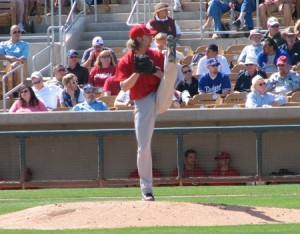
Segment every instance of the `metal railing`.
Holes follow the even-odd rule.
[[[15,92],[17,92],[20,87],[21,87],[24,82],[24,71],[23,64],[21,63],[19,63],[18,66],[17,66],[7,73],[2,77],[2,88],[3,108],[3,112],[6,112],[6,99]],[[10,90],[7,93],[6,90],[6,84],[7,79],[11,77],[12,78],[14,72],[18,72],[16,71],[20,70],[21,82],[21,83],[14,87]]]
[[[263,160],[264,156],[263,147],[264,141],[263,134],[278,131],[300,131],[300,125],[264,125],[262,126],[225,126],[219,127],[215,126],[209,127],[199,127],[187,128],[183,127],[169,128],[156,128],[153,134],[172,134],[176,135],[177,158],[178,178],[160,178],[154,180],[160,184],[181,184],[184,182],[198,182],[202,183],[207,182],[257,182],[261,181],[282,182],[300,182],[300,175],[276,176],[265,176],[263,172]],[[106,138],[116,134],[123,135],[134,134],[134,129],[108,129],[106,130],[58,130],[36,131],[22,131],[0,132],[0,137],[13,137],[18,139],[19,155],[18,159],[20,172],[20,181],[0,182],[0,186],[5,187],[12,187],[18,185],[24,188],[36,185],[40,187],[53,187],[76,186],[80,187],[97,186],[103,186],[126,185],[138,184],[138,180],[116,178],[107,180],[104,176],[106,167],[105,162],[105,147],[108,147],[107,143],[104,144]],[[32,137],[55,136],[54,139],[59,136],[79,136],[77,135],[91,136],[96,138],[97,155],[96,155],[98,163],[97,170],[97,178],[92,181],[69,181],[63,180],[59,181],[37,180],[29,182],[25,182],[24,174],[27,159],[26,150],[26,138]],[[183,167],[184,137],[186,134],[205,133],[237,133],[240,132],[247,132],[255,134],[255,175],[228,177],[207,177],[183,178]],[[46,144],[51,144],[48,140]],[[73,144],[77,144],[74,140]],[[293,145],[297,148],[296,144]],[[48,161],[45,158],[43,160]]]

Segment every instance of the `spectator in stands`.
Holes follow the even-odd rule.
[[[104,102],[95,99],[95,93],[97,89],[91,85],[89,84],[83,86],[83,94],[85,98],[85,101],[81,103],[75,105],[72,109],[72,111],[104,111],[109,110],[109,109]]]
[[[295,29],[294,27],[295,32],[297,35],[297,39],[300,40],[300,19],[298,19],[295,25]],[[300,7],[300,4],[299,5]]]
[[[19,26],[17,25],[13,25],[10,29],[10,33],[11,37],[8,41],[4,41],[0,42],[0,60],[7,60],[12,63],[11,64],[11,69],[15,68],[16,67],[21,64],[23,64],[23,69],[24,79],[27,75],[27,62],[29,55],[29,43],[21,40],[21,30]],[[12,86],[14,87],[21,83],[21,70],[16,70],[13,75]]]
[[[290,57],[292,62],[292,64],[294,67],[295,68],[298,63],[299,65],[300,59],[300,40],[297,39],[297,34],[294,30],[294,26],[293,28],[292,26],[287,28],[282,33],[282,38],[287,42],[283,44],[279,47],[279,48],[287,52],[287,53]]]
[[[240,175],[239,171],[235,169],[230,166],[230,154],[227,152],[220,152],[215,158],[215,159],[217,162],[217,168],[212,171],[209,176],[214,177],[223,177],[236,176],[240,176]],[[230,183],[223,182],[225,183],[214,183],[210,185],[238,185],[238,183]]]
[[[295,92],[300,90],[300,75],[294,71],[290,70],[291,68],[287,57],[285,56],[280,56],[277,61],[278,72],[272,74],[270,78],[268,79],[266,87],[267,91],[279,93],[283,93],[289,96],[290,96]]]
[[[283,12],[284,16],[285,27],[292,25],[292,14],[295,10],[295,6],[296,0],[265,0],[265,2],[260,4],[259,7],[259,11],[260,21],[264,30],[265,29],[267,28],[269,24],[268,25],[267,19],[268,15],[272,15],[273,12]]]
[[[24,0],[20,0],[16,0],[16,22],[19,28],[19,29],[22,33],[26,33],[26,31],[23,24],[25,9],[25,4]],[[25,0],[26,1],[28,0]]]
[[[114,96],[119,94],[117,93],[119,93],[121,89],[120,86],[120,82],[118,80],[114,79],[114,76],[107,78],[105,81],[103,89],[103,95],[105,96],[109,96],[113,95]]]
[[[165,33],[161,33],[160,31],[154,38],[155,49],[154,47],[153,50],[157,50],[165,54],[167,50],[167,34]],[[178,67],[177,78],[175,84],[176,85],[183,77],[181,71],[181,64],[178,62],[177,62],[177,69]],[[177,61],[180,61],[180,60],[184,58],[184,54],[176,50],[176,57]]]
[[[209,3],[207,11],[207,20],[205,24],[204,24],[202,28],[203,30],[207,30],[212,27],[211,26],[212,21],[214,20],[214,30],[215,32],[222,31],[222,24],[221,20],[222,14],[229,11],[231,6],[233,7],[233,5],[230,5],[229,6],[228,2],[217,0],[213,0],[209,2]],[[220,37],[216,34],[213,34],[213,38],[218,38]]]
[[[205,170],[201,167],[197,165],[197,154],[196,150],[192,149],[187,149],[184,156],[183,174],[183,178],[196,177],[204,177],[206,173],[205,174]],[[175,168],[172,173],[172,177],[177,177],[178,175],[178,168]],[[184,183],[184,185],[199,185],[196,183],[197,184],[191,183]]]
[[[102,90],[103,87],[106,79],[115,75],[116,68],[116,64],[113,61],[113,59],[110,51],[108,50],[102,50],[96,59],[95,66],[91,69],[88,82],[89,83]]]
[[[72,73],[75,74],[78,80],[78,84],[81,85],[88,83],[89,73],[87,68],[81,66],[78,62],[78,53],[76,50],[72,49],[67,52],[67,69],[68,73]]]
[[[280,30],[279,28],[279,24],[280,26],[278,19],[275,17],[270,17],[267,22],[267,27],[268,31],[265,34],[262,39],[262,42],[266,40],[268,38],[272,38],[274,40],[278,47],[282,45],[285,42],[281,36]]]
[[[70,73],[64,76],[62,81],[64,86],[64,90],[61,92],[60,99],[60,103],[61,107],[72,107],[77,104],[85,101],[84,96],[82,91],[79,87],[78,84],[78,80],[75,74]]]
[[[201,94],[206,93],[211,93],[220,94],[221,96],[225,96],[230,93],[231,87],[229,76],[224,73],[218,72],[218,67],[220,64],[217,59],[212,58],[207,60],[207,67],[209,71],[209,72],[203,75],[199,78],[199,86],[198,86],[200,95]]]
[[[251,41],[251,45],[248,45],[244,47],[239,57],[238,62],[239,63],[243,64],[247,59],[247,57],[254,57],[256,58],[261,51],[262,53],[262,42],[261,44],[262,35],[258,29],[254,29],[250,31],[249,40]],[[249,87],[250,89],[250,86]]]
[[[174,4],[173,11],[176,12],[180,12],[185,9],[185,6],[183,0],[174,0]]]
[[[48,110],[44,104],[43,103],[43,102],[38,99],[35,94],[31,87],[25,84],[19,89],[19,99],[14,102],[9,111],[10,112],[31,112],[48,111]]]
[[[192,70],[190,66],[186,64],[184,64],[181,69],[181,71],[184,77],[183,80],[179,81],[176,86],[176,90],[180,91],[181,95],[180,102],[184,102],[188,104],[191,103],[192,103],[192,97],[197,94],[198,94],[198,80],[194,77],[192,75]]]
[[[131,106],[135,105],[134,104],[133,100],[130,99],[130,96],[129,91],[128,89],[125,93],[122,89],[117,96],[114,103],[114,107]]]
[[[202,75],[207,73],[208,72],[207,65],[207,60],[210,59],[214,58],[215,59],[219,62],[218,71],[226,74],[230,74],[231,73],[229,65],[227,59],[223,56],[219,54],[218,53],[218,46],[214,44],[210,44],[205,51],[205,56],[202,57],[199,61],[197,65],[197,69],[196,76],[194,77],[199,77]]]
[[[61,88],[55,85],[47,86],[44,85],[43,80],[42,74],[39,72],[33,72],[30,77],[32,82],[33,86],[32,88],[36,95],[39,100],[43,101],[43,102],[48,109],[53,109],[59,107],[59,96],[62,90]]]
[[[266,82],[260,75],[256,75],[252,80],[251,92],[247,95],[247,99],[245,104],[246,108],[269,107],[287,104],[288,100],[286,96],[281,94],[279,95],[267,92],[266,83]]]
[[[167,3],[161,2],[154,6],[155,14],[154,18],[149,21],[146,25],[148,29],[153,29],[157,31],[158,32],[166,33],[168,35],[173,35],[178,41],[181,37],[181,30],[179,26],[176,21],[172,18],[168,16],[169,5]]]
[[[234,6],[235,4],[235,10],[240,11],[240,12],[239,16],[237,20],[233,22],[233,26],[237,26],[238,31],[243,24],[242,30],[246,31],[251,30],[254,28],[252,13],[252,12],[256,11],[256,1],[252,0],[243,0],[241,4],[239,1],[235,1]]]
[[[58,64],[53,67],[53,73],[54,77],[50,80],[48,80],[45,84],[48,86],[55,85],[62,89],[64,88],[62,81],[62,79],[65,74],[66,69],[65,69],[64,65],[60,64]]]
[[[92,47],[86,50],[83,55],[81,62],[81,66],[86,67],[93,67],[95,66],[95,62],[99,54],[104,50],[108,50],[111,52],[113,59],[113,61],[116,65],[117,63],[117,58],[114,52],[109,48],[104,46],[104,42],[102,38],[99,36],[95,37],[94,37],[92,41]]]
[[[256,57],[247,57],[245,62],[244,64],[246,68],[246,70],[244,70],[239,73],[234,87],[234,91],[243,92],[250,92],[251,84],[252,79],[257,75],[259,75],[263,77],[263,78],[267,78],[266,73],[257,69],[258,67],[257,61]]]
[[[283,55],[287,56],[289,61],[290,61],[290,58],[288,54],[284,51],[278,48],[278,47],[275,41],[271,38],[266,38],[263,42],[263,51],[258,55],[257,60],[261,70],[265,71],[266,72],[277,72],[277,68],[276,63],[278,58],[282,55]]]

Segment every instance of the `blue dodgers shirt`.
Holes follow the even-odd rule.
[[[109,110],[109,109],[104,102],[100,101],[97,101],[95,100],[89,104],[86,101],[82,103],[80,103],[76,105],[72,108],[72,111],[94,111]]]
[[[29,54],[29,43],[24,41],[19,41],[15,44],[13,44],[11,40],[7,40],[9,41],[4,41],[0,43],[0,55],[6,55],[13,56],[18,58],[23,57],[27,60],[28,60]]]
[[[215,79],[211,79],[209,73],[207,73],[201,76],[199,79],[198,87],[200,92],[207,93],[211,93],[222,94],[222,91],[230,90],[231,88],[230,80],[228,76],[226,74],[219,72],[218,72],[217,76]]]

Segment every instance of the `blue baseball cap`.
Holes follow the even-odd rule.
[[[78,52],[76,50],[72,49],[68,51],[67,54],[68,57],[75,55],[78,55]]]
[[[89,84],[87,84],[83,86],[83,91],[85,92],[91,89],[95,90],[96,89],[93,85]]]
[[[207,61],[207,65],[213,66],[214,65],[220,65],[220,64],[217,59],[213,58],[212,59],[208,59]]]

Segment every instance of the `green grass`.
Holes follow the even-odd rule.
[[[188,187],[155,187],[156,201],[169,201],[190,202],[212,204],[221,204],[247,206],[257,206],[287,208],[295,208],[300,209],[300,204],[299,200],[300,194],[300,185],[292,185],[246,186],[210,186]],[[56,203],[77,202],[87,201],[136,200],[140,200],[140,188],[99,188],[85,189],[79,188],[77,189],[51,189],[29,190],[4,190],[0,191],[0,214],[4,214],[36,206]],[[104,229],[100,229],[92,230],[88,229],[55,231],[13,230],[0,230],[0,233],[44,233],[68,233],[72,234],[87,233],[115,233],[119,234],[130,233],[192,233],[217,233],[215,234],[231,233],[300,233],[300,224],[275,224],[273,225],[251,225],[229,226],[223,227],[219,226],[215,227],[164,227],[142,228]]]

